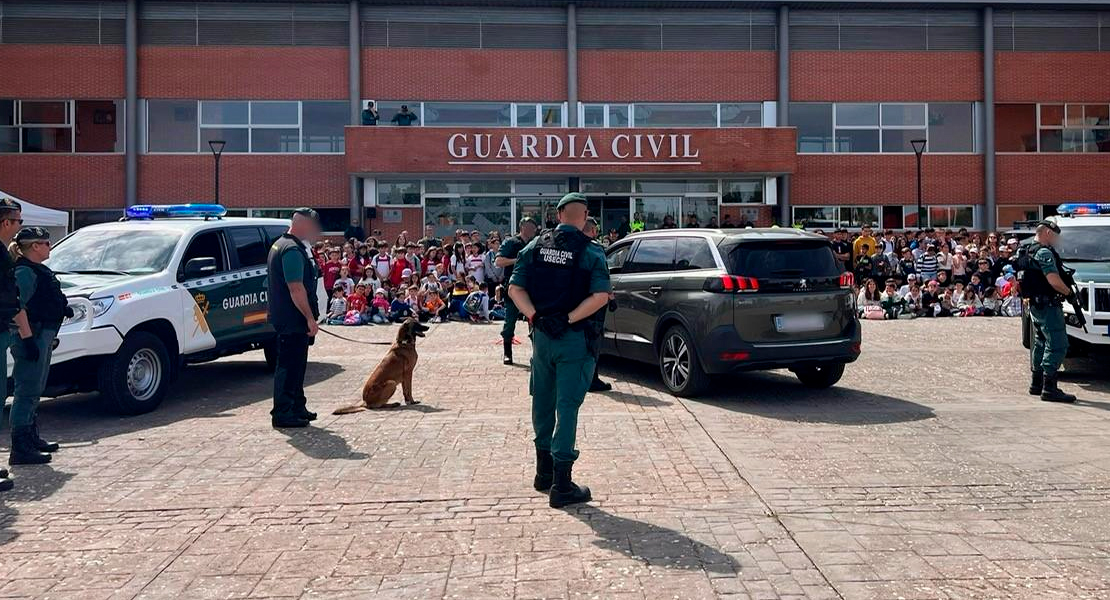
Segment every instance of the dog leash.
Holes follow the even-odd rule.
[[[358,344],[367,345],[380,345],[391,346],[395,342],[389,341],[369,341],[357,340],[339,335],[321,326],[317,329],[326,334],[341,340]],[[444,323],[446,321],[440,321],[440,322],[429,328],[427,335],[429,335]]]

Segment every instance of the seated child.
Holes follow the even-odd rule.
[[[483,282],[478,285],[478,289],[470,293],[465,300],[463,309],[471,322],[489,322],[489,297],[487,291],[487,284]]]
[[[327,323],[331,325],[341,325],[347,311],[347,302],[345,298],[343,286],[337,284],[332,291],[332,296],[329,302],[326,318]]]
[[[376,290],[372,303],[371,314],[371,322],[379,324],[383,324],[387,322],[387,318],[390,308],[390,304],[386,297],[386,292],[384,288]]]

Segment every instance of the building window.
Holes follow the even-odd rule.
[[[196,101],[187,100],[148,100],[146,104],[147,108],[147,151],[152,153],[165,152],[185,152],[196,153],[198,149],[198,106]]]
[[[124,148],[123,100],[0,100],[0,153],[122,153]]]
[[[348,124],[349,116],[348,111],[349,107],[347,102],[341,101],[304,101],[302,105],[302,152],[309,153],[345,153],[345,138],[344,127]]]
[[[761,179],[752,179],[750,180],[724,180],[722,183],[722,204],[763,204],[763,189],[764,181]]]
[[[320,208],[316,210],[319,214],[322,231],[327,234],[338,234],[344,231],[350,222],[350,210],[346,208]],[[291,219],[294,208],[253,208],[248,210],[248,216],[255,218],[264,218]]]
[[[1041,219],[1041,207],[1037,205],[1026,205],[1022,206],[997,206],[997,223],[1000,228],[1004,228],[1013,226],[1019,222],[1037,221]]]
[[[953,229],[963,227],[971,229],[974,225],[974,206],[951,206],[945,205],[923,206],[926,218],[924,227],[945,228]],[[903,206],[903,227],[908,228],[919,228],[917,206]]]
[[[635,104],[634,109],[634,126],[639,127],[717,127],[717,105],[713,104]]]
[[[927,139],[926,151],[934,153],[945,152],[961,152],[970,153],[975,151],[974,103],[792,103],[789,110],[790,124],[798,129],[798,153],[913,153],[911,141],[917,139]]]
[[[733,103],[729,104],[721,103],[719,107],[720,120],[719,127],[762,127],[762,105],[759,103]]]
[[[437,237],[452,237],[458,229],[470,230],[478,230],[484,233],[495,231],[506,233],[512,230],[511,223],[512,199],[507,196],[435,196],[430,194],[426,199],[424,212],[426,225],[434,225]]]
[[[421,180],[377,180],[377,204],[383,206],[417,206],[421,204]]]
[[[1110,104],[1040,104],[1038,112],[1039,148],[1040,152],[1110,152]]]
[[[654,103],[632,104],[579,104],[580,123],[584,127],[752,127],[762,127],[762,103]]]
[[[514,125],[520,127],[565,127],[563,104],[546,104],[516,103],[515,108],[516,121]]]
[[[424,102],[423,107],[423,117],[420,121],[427,126],[479,126],[506,127],[511,126],[512,112],[510,103],[479,102]]]
[[[342,101],[221,101],[157,100],[146,100],[147,153],[209,153],[209,141],[220,140],[225,141],[224,153],[342,153],[344,149],[344,128],[348,122],[347,103]]]
[[[879,223],[879,207],[875,206],[792,206],[793,223],[808,229],[827,229],[839,227],[860,228],[864,226],[878,227]]]

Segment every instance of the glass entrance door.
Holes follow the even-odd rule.
[[[645,230],[678,227],[680,223],[682,197],[643,197],[633,199],[633,206],[634,214],[633,221],[643,221],[645,225]]]
[[[630,216],[630,199],[626,197],[605,197],[589,197],[587,205],[590,216],[599,219],[599,236],[603,236],[611,229],[620,230],[622,226],[627,224]]]

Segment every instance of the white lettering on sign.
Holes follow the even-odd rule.
[[[609,143],[601,145],[601,152],[592,134],[573,133],[536,135],[530,134],[452,133],[447,140],[447,150],[450,157],[449,164],[491,164],[574,165],[578,164],[617,165],[633,163],[651,165],[700,165],[700,150],[693,145],[692,134],[635,134],[621,133],[614,136]]]
[[[574,252],[567,250],[563,250],[552,248],[539,248],[540,259],[547,264],[563,265],[564,266],[570,264],[574,257]]]

